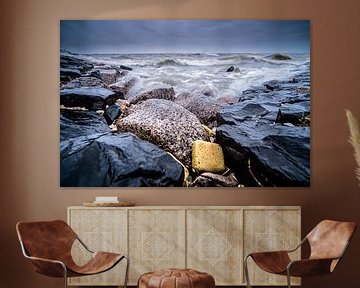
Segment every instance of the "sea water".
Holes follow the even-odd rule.
[[[103,63],[111,65],[123,65],[131,67],[133,70],[126,75],[126,79],[131,79],[135,83],[128,93],[127,98],[130,98],[139,93],[158,87],[171,86],[174,88],[176,95],[186,92],[193,94],[203,94],[215,99],[226,96],[235,97],[239,98],[244,90],[258,86],[269,80],[289,80],[301,73],[306,72],[310,72],[310,54],[286,54],[292,59],[288,60],[274,60],[272,54],[264,53],[260,54],[252,53],[227,54],[221,53],[201,53],[183,54],[179,53],[177,54],[109,54],[81,55],[85,58],[94,62]],[[234,66],[234,72],[227,72],[228,68]]]

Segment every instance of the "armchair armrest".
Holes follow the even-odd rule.
[[[26,258],[31,260],[35,268],[35,271],[41,274],[53,277],[66,277],[67,273],[67,269],[65,264],[61,261],[53,259],[48,259],[39,257],[29,256],[27,252],[22,241],[20,241],[21,249],[22,247],[22,252],[25,257]]]
[[[332,264],[334,260],[337,264],[337,262],[339,258],[320,258],[316,259],[307,259],[291,261],[287,266],[287,270],[290,276],[297,276],[297,277],[317,275],[326,274],[328,274],[332,272]]]
[[[92,253],[96,253],[94,251],[90,250],[90,248],[80,239],[78,235],[76,235],[76,238],[88,252]]]
[[[284,250],[289,253],[290,253],[294,252],[299,248],[306,242],[307,238],[306,236],[305,238],[303,238],[299,244],[294,248],[289,250]]]
[[[41,274],[53,277],[57,277],[61,278],[67,275],[67,270],[66,265],[62,262],[58,260],[46,259],[45,258],[33,257],[29,256],[31,257],[28,257],[32,262],[35,268],[35,271]]]

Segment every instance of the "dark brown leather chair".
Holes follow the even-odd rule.
[[[111,269],[123,259],[126,259],[127,263],[125,275],[124,288],[126,288],[128,276],[129,259],[126,255],[106,252],[93,252],[85,245],[67,223],[61,220],[56,220],[52,221],[28,222],[21,222],[17,223],[16,228],[22,251],[25,257],[30,259],[36,271],[46,276],[64,278],[64,284],[67,288],[67,277],[71,277],[86,276],[101,273]],[[77,239],[84,247],[88,251],[92,254],[91,258],[84,266],[78,266],[74,261],[71,255],[71,249],[73,244]]]
[[[288,287],[291,288],[290,276],[299,277],[321,275],[328,274],[334,271],[335,268],[343,256],[348,246],[356,227],[356,223],[352,222],[341,222],[328,220],[324,220],[317,225],[301,242],[297,247],[291,250],[251,253],[244,258],[244,269],[247,287],[251,287],[249,280],[247,261],[250,256],[258,266],[263,270],[270,273],[282,275],[286,275],[287,279]],[[295,251],[307,241],[309,243],[311,251],[310,257],[306,259],[292,261],[288,254]]]

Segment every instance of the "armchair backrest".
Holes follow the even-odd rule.
[[[324,220],[319,223],[307,236],[310,245],[311,251],[310,259],[319,258],[337,258],[343,256],[344,253],[355,231],[356,227],[356,222],[341,222],[328,220]],[[333,266],[331,270],[334,269],[338,261],[336,261]]]
[[[71,252],[71,248],[77,236],[67,223],[61,220],[56,220],[52,221],[26,222],[17,222],[16,228],[19,240],[22,241],[27,253],[31,256],[36,257],[61,260],[69,257]]]

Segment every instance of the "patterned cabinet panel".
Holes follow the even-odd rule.
[[[256,252],[278,250],[283,250],[295,248],[300,242],[301,235],[300,222],[300,208],[288,209],[281,208],[277,209],[272,209],[269,207],[270,209],[266,208],[262,209],[244,209],[244,256],[252,252]],[[255,265],[252,259],[249,259],[249,271],[250,281],[252,285],[286,285],[286,277],[272,274],[264,272]],[[300,249],[296,252],[291,254],[291,258],[296,259],[300,259],[301,255]],[[292,284],[299,285],[301,284],[299,278],[292,278]]]
[[[68,209],[68,223],[90,249],[94,251],[103,251],[121,253],[127,253],[127,213],[126,209],[110,209],[93,208],[89,209]],[[117,266],[110,271],[92,276],[78,277],[69,278],[69,285],[122,285],[124,280],[125,268],[125,261],[121,261]],[[87,262],[89,258],[89,253],[76,241],[71,252],[76,263],[83,264]]]
[[[207,272],[213,275],[217,285],[238,285],[242,283],[242,262],[243,257],[242,248],[242,233],[242,210],[208,209],[202,210],[187,210],[187,266],[196,270]]]
[[[129,256],[131,260],[131,266],[129,278],[129,283],[136,285],[138,279],[140,275],[146,272],[168,268],[185,268],[185,210],[179,209],[130,209],[128,217],[129,225]]]

